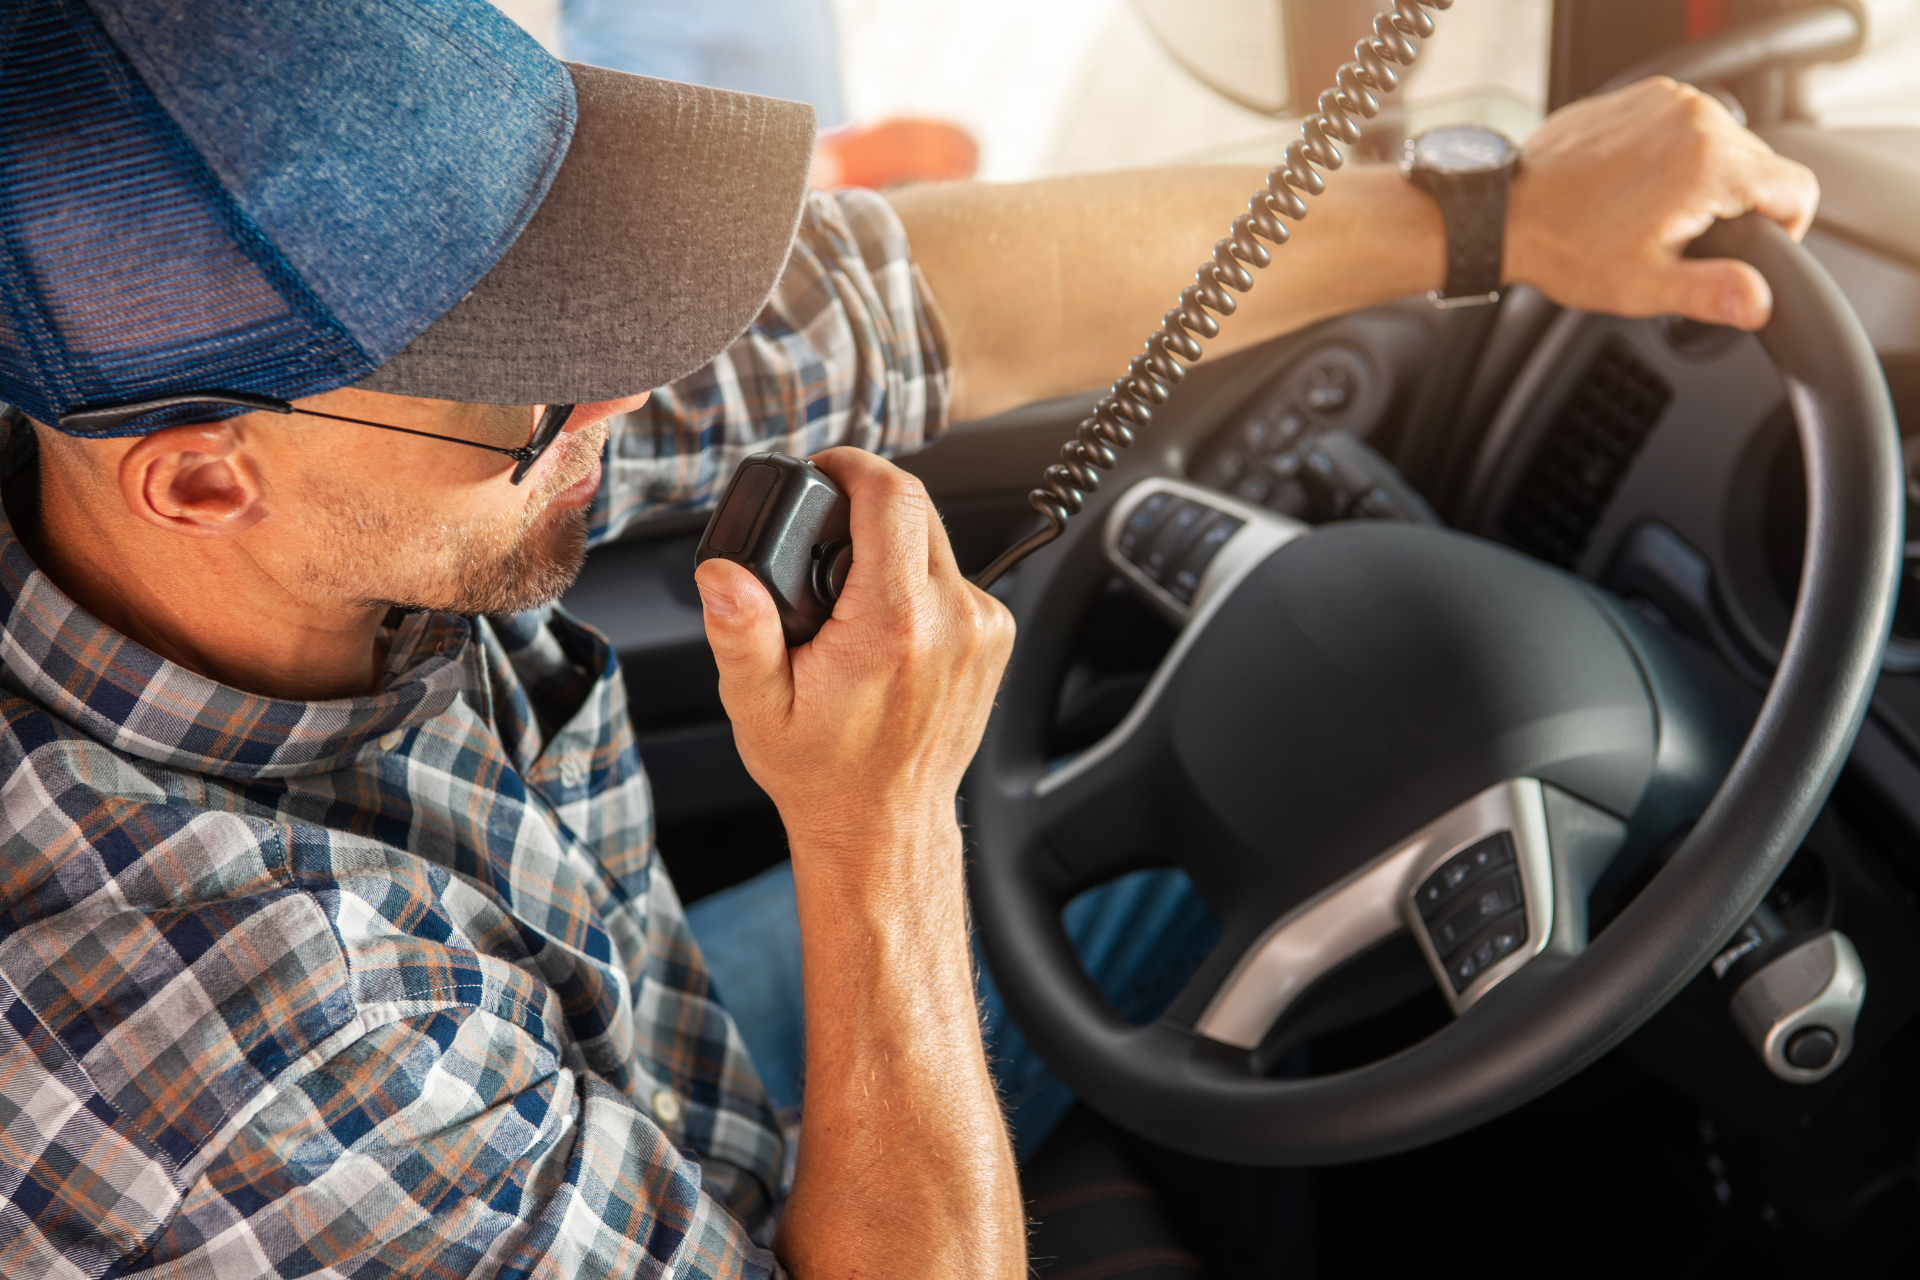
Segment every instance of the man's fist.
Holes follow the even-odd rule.
[[[1739,261],[1684,259],[1684,249],[1714,221],[1758,210],[1799,238],[1810,225],[1820,192],[1810,170],[1773,152],[1758,137],[1736,123],[1721,103],[1694,89],[1658,76],[1606,95],[1575,103],[1553,114],[1532,136],[1511,196],[1505,277],[1535,285],[1563,306],[1629,316],[1679,314],[1700,321],[1757,330],[1771,314],[1772,294],[1758,271]]]
[[[794,846],[859,859],[899,845],[899,834],[954,822],[953,803],[959,781],[980,740],[1013,641],[1014,625],[1005,607],[961,576],[937,514],[919,480],[869,453],[839,447],[814,458],[850,497],[854,560],[833,616],[810,643],[788,650],[771,599],[747,570],[722,559],[707,560],[696,573],[723,698],[743,761],[779,807]]]

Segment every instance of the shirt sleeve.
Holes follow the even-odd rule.
[[[952,393],[949,346],[942,318],[910,254],[904,229],[888,201],[871,191],[810,195],[786,270],[763,312],[744,335],[710,365],[656,392],[643,410],[614,419],[606,454],[605,477],[590,517],[594,542],[617,537],[637,520],[710,506],[742,457],[775,450],[803,457],[843,443],[891,456],[935,440],[947,423]]]

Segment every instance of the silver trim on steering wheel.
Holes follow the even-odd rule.
[[[1504,781],[1473,797],[1280,918],[1250,947],[1207,1006],[1194,1029],[1209,1038],[1244,1049],[1255,1049],[1287,1009],[1330,971],[1404,928],[1413,931],[1456,1015],[1464,1012],[1495,986],[1524,965],[1545,946],[1553,925],[1553,873],[1542,785],[1532,777]],[[1456,854],[1502,831],[1511,837],[1523,897],[1528,936],[1518,948],[1478,970],[1471,982],[1457,992],[1423,919],[1414,895],[1429,876]]]
[[[1166,478],[1152,478],[1138,483],[1115,502],[1103,530],[1103,542],[1109,561],[1154,604],[1183,630],[1126,717],[1100,741],[1035,785],[1036,797],[1046,797],[1101,762],[1138,730],[1208,623],[1243,580],[1276,551],[1311,532],[1313,527],[1294,519],[1242,503],[1210,489]],[[1119,551],[1119,540],[1130,516],[1143,501],[1164,491],[1239,518],[1245,524],[1217,551],[1197,586],[1191,605],[1182,603],[1126,559]]]

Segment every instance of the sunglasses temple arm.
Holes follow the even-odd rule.
[[[509,449],[460,438],[358,419],[306,410],[294,409],[295,413],[336,421],[368,426],[399,433],[460,444],[501,454],[517,461],[525,461],[529,450],[526,446]]]

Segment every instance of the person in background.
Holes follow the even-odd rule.
[[[820,130],[811,185],[821,191],[853,186],[880,189],[916,182],[965,179],[978,171],[978,145],[965,129],[948,121],[915,117],[892,117],[865,125],[850,124],[843,84],[837,26],[830,0],[561,0],[556,34],[564,58],[610,69],[809,103],[815,108]]]
[[[804,102],[813,106],[822,131],[847,124],[836,23],[830,0],[560,0],[557,24],[557,40],[566,59],[630,73]]]

